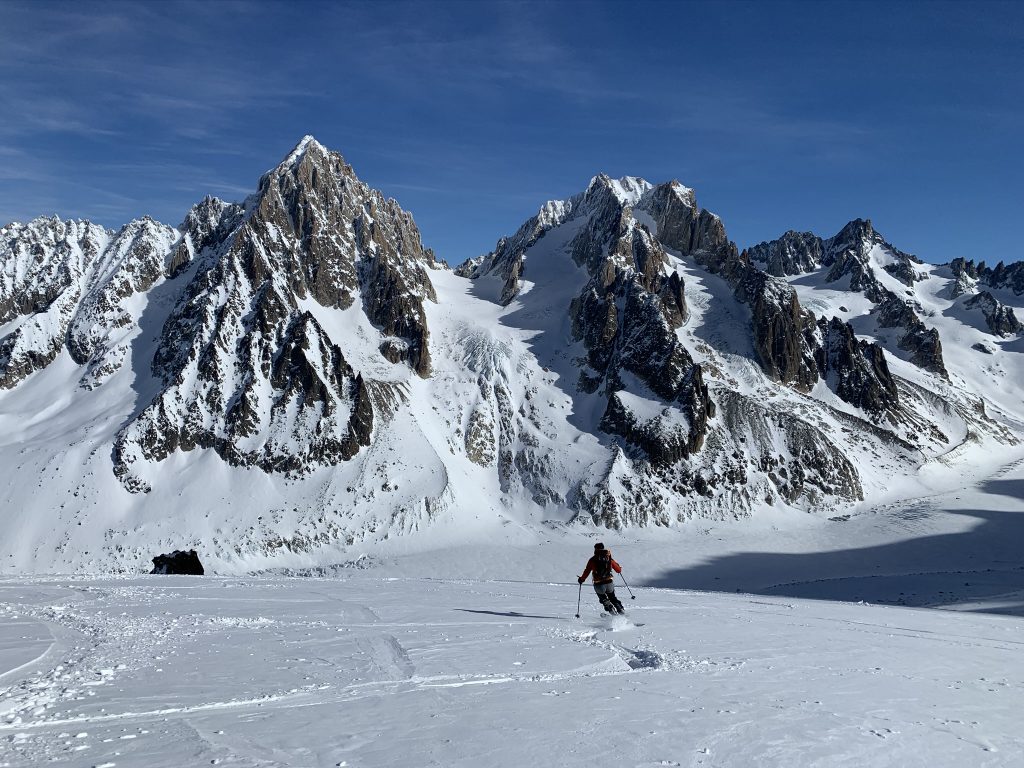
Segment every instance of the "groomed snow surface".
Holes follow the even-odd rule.
[[[582,591],[581,619],[575,618],[579,574],[597,534],[558,532],[529,544],[455,548],[382,560],[367,558],[303,575],[96,578],[8,577],[0,580],[0,766],[543,766],[1018,766],[1024,754],[1024,573],[1019,552],[1024,514],[1024,463],[1017,462],[967,490],[868,509],[848,519],[732,523],[637,534],[630,542],[602,533],[634,590],[617,589],[628,616],[604,617],[588,584]]]

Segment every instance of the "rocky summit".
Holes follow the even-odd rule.
[[[0,558],[22,570],[139,570],[152,552],[194,547],[214,570],[328,562],[417,533],[443,540],[496,534],[506,526],[678,526],[700,518],[743,519],[770,507],[829,515],[881,497],[938,466],[969,473],[978,453],[1016,449],[1024,432],[1021,264],[929,264],[889,244],[868,219],[854,219],[831,238],[788,230],[778,239],[741,250],[728,237],[724,223],[684,185],[596,175],[575,197],[548,203],[491,251],[452,268],[425,246],[411,214],[359,180],[342,156],[307,136],[239,202],[202,199],[175,228],[144,217],[113,232],[85,221],[42,218],[0,229],[0,457],[10,472]]]

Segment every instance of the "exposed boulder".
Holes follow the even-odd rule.
[[[204,568],[195,550],[184,551],[176,550],[169,554],[162,554],[153,558],[154,567],[149,574],[184,575],[204,575]]]

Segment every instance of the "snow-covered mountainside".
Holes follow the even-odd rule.
[[[1024,453],[1023,269],[961,260],[936,268],[892,247],[861,219],[829,239],[794,232],[741,253],[686,186],[598,176],[575,198],[551,202],[491,252],[451,270],[424,247],[412,216],[358,179],[341,157],[307,136],[240,204],[205,198],[174,229],[143,218],[114,233],[86,222],[41,219],[0,229],[0,461],[7,467],[0,558],[8,570],[137,569],[160,551],[197,547],[215,571],[330,562],[357,548],[413,547],[569,524],[672,527],[697,517],[731,519],[787,508],[828,515],[897,494],[938,465],[951,477],[985,471],[985,456]]]

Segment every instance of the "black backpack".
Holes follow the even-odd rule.
[[[603,550],[595,554],[594,559],[594,573],[595,579],[604,581],[612,578],[611,556],[609,550]]]

